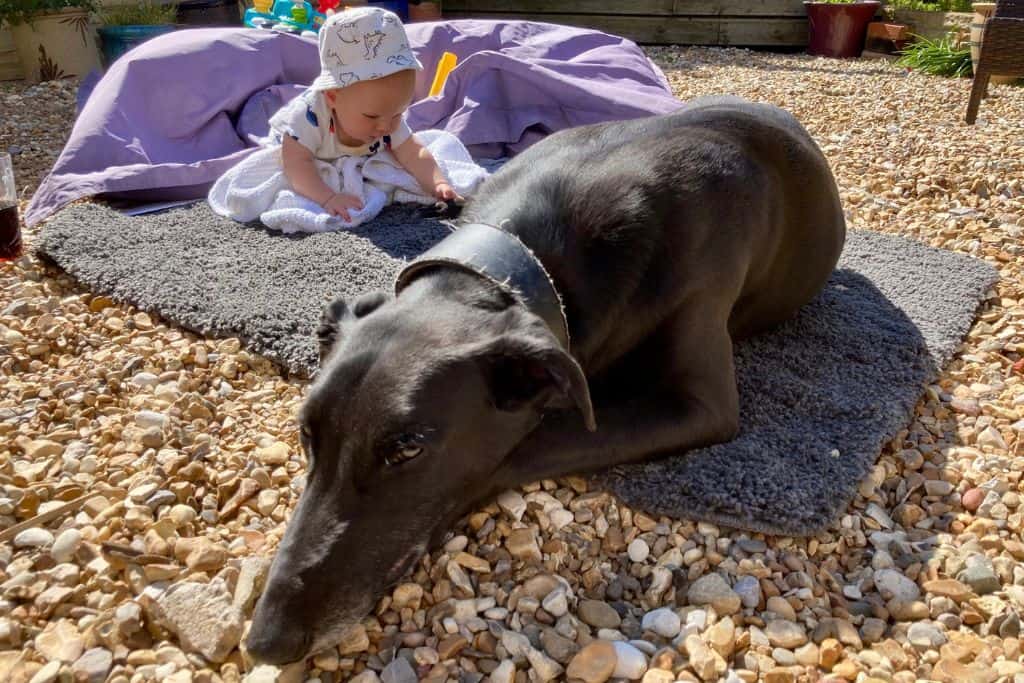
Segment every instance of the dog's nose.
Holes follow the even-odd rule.
[[[257,620],[253,622],[252,627],[246,640],[246,647],[249,653],[257,662],[278,665],[286,664],[300,660],[307,654],[310,642],[310,635],[303,629],[293,624],[285,624],[278,621],[269,622]]]

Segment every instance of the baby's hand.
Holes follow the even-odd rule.
[[[322,208],[328,213],[333,216],[338,216],[347,221],[351,220],[348,209],[362,209],[363,205],[360,199],[351,195],[339,193],[335,193],[322,204]]]
[[[441,200],[448,201],[453,200],[459,202],[465,201],[447,182],[436,183],[434,196]]]

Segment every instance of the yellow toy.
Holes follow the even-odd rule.
[[[445,51],[439,61],[432,85],[429,91],[428,97],[434,97],[439,95],[442,91],[447,78],[449,74],[455,67],[457,63],[457,57],[455,54]]]

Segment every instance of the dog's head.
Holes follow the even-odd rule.
[[[338,641],[340,634],[367,614],[383,590],[401,577],[466,506],[493,492],[491,477],[521,440],[538,425],[545,408],[576,404],[588,425],[594,423],[588,388],[581,367],[561,347],[545,325],[524,308],[490,294],[483,303],[433,295],[416,281],[397,298],[373,293],[350,303],[339,299],[328,307],[320,327],[321,367],[300,414],[301,439],[309,461],[306,485],[274,561],[267,587],[259,602],[246,646],[257,660],[285,664]]]

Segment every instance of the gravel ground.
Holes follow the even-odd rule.
[[[847,62],[709,49],[652,49],[681,98],[726,91],[793,110],[817,138],[834,166],[852,227],[897,233],[990,260],[1002,273],[960,353],[919,404],[914,421],[885,449],[856,501],[831,530],[811,539],[768,538],[686,521],[650,518],[573,479],[543,482],[506,494],[461,522],[444,548],[425,559],[340,646],[284,671],[251,665],[238,648],[254,598],[303,478],[293,418],[305,386],[281,378],[269,363],[240,349],[237,340],[202,340],[92,293],[28,256],[0,269],[0,529],[0,680],[27,681],[294,681],[492,681],[641,679],[646,682],[740,680],[958,681],[1012,680],[1024,671],[1019,637],[1024,599],[1020,445],[1024,422],[1024,310],[1020,237],[1024,224],[1024,90],[995,85],[976,128],[961,124],[970,83],[914,76],[881,62]],[[0,148],[18,147],[18,178],[30,190],[55,156],[73,109],[72,84],[0,88]]]

